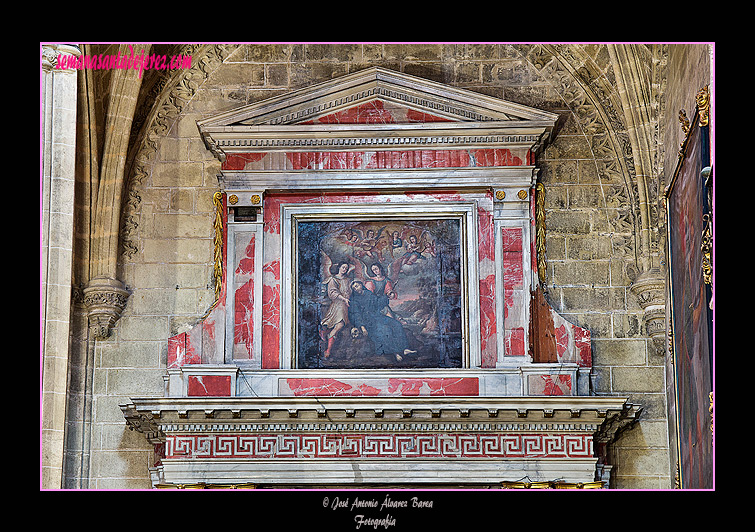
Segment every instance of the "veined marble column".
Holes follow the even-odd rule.
[[[43,149],[41,205],[41,295],[43,367],[42,372],[42,488],[60,488],[62,479],[69,344],[70,309],[72,273],[74,188],[76,125],[77,75],[76,69],[55,69],[60,54],[81,55],[79,46],[68,44],[44,44],[42,48],[42,65],[41,94],[43,110],[42,131]]]

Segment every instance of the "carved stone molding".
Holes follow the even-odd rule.
[[[138,251],[137,235],[138,221],[138,210],[142,201],[137,189],[148,174],[158,149],[159,138],[166,134],[185,106],[193,97],[198,89],[210,75],[238,45],[226,44],[214,45],[187,45],[182,53],[193,57],[191,69],[176,69],[168,81],[164,82],[160,93],[154,97],[155,103],[145,117],[139,117],[141,129],[132,147],[127,175],[120,235],[123,256],[129,259]]]
[[[129,293],[118,279],[99,277],[91,279],[88,286],[83,289],[83,301],[87,312],[90,332],[95,339],[103,339],[109,337],[113,326],[119,318],[126,304]]]
[[[647,335],[652,339],[657,351],[661,354],[665,349],[665,337],[666,333],[665,314],[665,281],[659,270],[655,268],[639,274],[632,284],[630,288],[644,312],[643,319]]]

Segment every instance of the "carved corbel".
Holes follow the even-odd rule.
[[[609,410],[605,412],[605,420],[594,436],[594,442],[596,446],[596,455],[598,458],[598,467],[602,474],[608,474],[613,467],[610,463],[609,456],[609,445],[616,441],[620,434],[632,428],[638,421],[644,409],[642,406],[630,403],[626,403],[621,410]]]
[[[87,311],[90,334],[96,339],[104,339],[109,337],[113,327],[119,318],[126,304],[129,294],[122,283],[116,279],[104,278],[100,277],[91,279],[88,286],[83,289],[83,302]]]
[[[138,412],[133,404],[121,404],[119,406],[123,413],[128,428],[133,431],[134,430],[145,435],[146,439],[153,444],[157,444],[164,443],[165,437],[158,424],[155,420],[157,416]]]
[[[663,353],[665,349],[666,328],[665,317],[665,280],[658,269],[654,268],[639,274],[635,279],[630,287],[631,294],[633,293],[644,312],[643,317],[646,333],[653,340],[657,353]]]

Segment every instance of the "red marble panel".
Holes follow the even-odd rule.
[[[501,229],[502,249],[502,259],[504,290],[506,292],[523,288],[523,273],[522,232],[521,228],[504,228]]]
[[[389,124],[396,122],[390,110],[386,109],[383,101],[375,99],[346,109],[338,112],[329,114],[304,123],[309,124]]]
[[[517,227],[501,227],[502,247],[502,251],[507,252],[522,252],[522,240],[523,240],[521,228]]]
[[[473,155],[476,167],[509,166],[520,166],[523,164],[521,158],[514,155],[510,149],[502,148],[496,148],[492,149],[483,149],[471,150]]]
[[[502,252],[502,258],[504,289],[505,291],[512,290],[521,290],[523,287],[523,275],[522,252]]]
[[[569,335],[566,329],[566,325],[562,324],[562,325],[555,329],[555,337],[557,354],[559,359],[561,359],[567,351],[569,346]]]
[[[416,379],[394,378],[389,380],[389,392],[392,393],[400,392],[401,396],[418,396],[424,394],[423,389],[429,390],[429,395],[442,396],[475,396],[479,395],[479,380],[476,378],[430,378]]]
[[[495,367],[497,359],[497,351],[496,338],[497,328],[495,308],[495,274],[492,274],[484,279],[480,280],[480,312],[482,367],[487,368],[491,368]]]
[[[290,378],[285,380],[286,386],[294,396],[441,396],[479,396],[479,379],[470,377],[456,378],[443,377],[429,378],[406,378],[344,379],[322,378]]]
[[[578,326],[574,326],[575,347],[578,353],[579,361],[579,365],[585,367],[591,367],[592,363],[591,354],[591,334],[589,330]]]
[[[529,377],[529,391],[530,395],[542,395],[551,396],[572,395],[572,380],[571,375],[533,375]]]
[[[515,329],[506,330],[504,344],[505,342],[505,352],[506,356],[524,356],[526,352],[524,330],[523,328],[513,328]]]
[[[239,170],[244,170],[247,163],[258,162],[268,154],[265,152],[260,153],[258,152],[254,152],[252,153],[230,153],[226,155],[226,159],[221,165],[221,169],[230,171]]]
[[[246,357],[238,357],[238,353],[234,350],[234,358],[252,358],[252,353],[254,337],[254,278],[256,241],[255,234],[250,234],[250,241],[238,263],[235,273],[235,284],[236,288],[234,296],[234,345],[244,345]]]
[[[290,378],[285,380],[287,385],[295,396],[376,396],[380,394],[381,389],[362,383],[350,383],[330,378]]]
[[[186,364],[197,364],[201,363],[201,358],[195,347],[192,345],[190,336],[186,333],[182,333],[168,338],[167,368],[173,368],[180,367]]]
[[[278,284],[263,284],[262,291],[262,359],[261,363],[263,369],[273,369],[279,367],[280,326],[280,261],[276,260],[264,266],[263,271],[265,271],[273,273]]]
[[[459,149],[418,149],[413,150],[345,151],[334,151],[286,152],[282,154],[263,152],[251,152],[229,153],[221,166],[222,170],[235,171],[251,169],[258,170],[339,170],[384,169],[441,168],[459,168],[505,166],[520,166],[523,160],[508,149],[487,149],[481,150]]]
[[[494,234],[493,213],[478,205],[478,230],[479,234],[478,245],[478,259],[481,261],[485,259],[495,261],[495,241]]]
[[[408,123],[445,122],[452,120],[392,104],[387,105],[383,100],[375,99],[364,103],[302,123],[307,124],[375,124]]]
[[[227,375],[208,375],[196,376],[192,375],[188,377],[188,383],[187,396],[231,396],[231,377]]]

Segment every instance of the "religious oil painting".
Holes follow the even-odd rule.
[[[710,413],[710,393],[713,389],[712,360],[712,319],[710,305],[710,289],[706,284],[704,275],[703,244],[705,233],[706,191],[702,169],[709,164],[708,127],[699,127],[697,114],[687,137],[684,151],[667,194],[668,236],[669,245],[671,314],[673,333],[674,364],[678,405],[680,477],[683,488],[709,489],[713,485],[713,446]]]
[[[463,365],[463,267],[462,222],[460,218],[370,219],[344,218],[314,221],[300,220],[296,227],[296,343],[299,368],[455,368]]]

